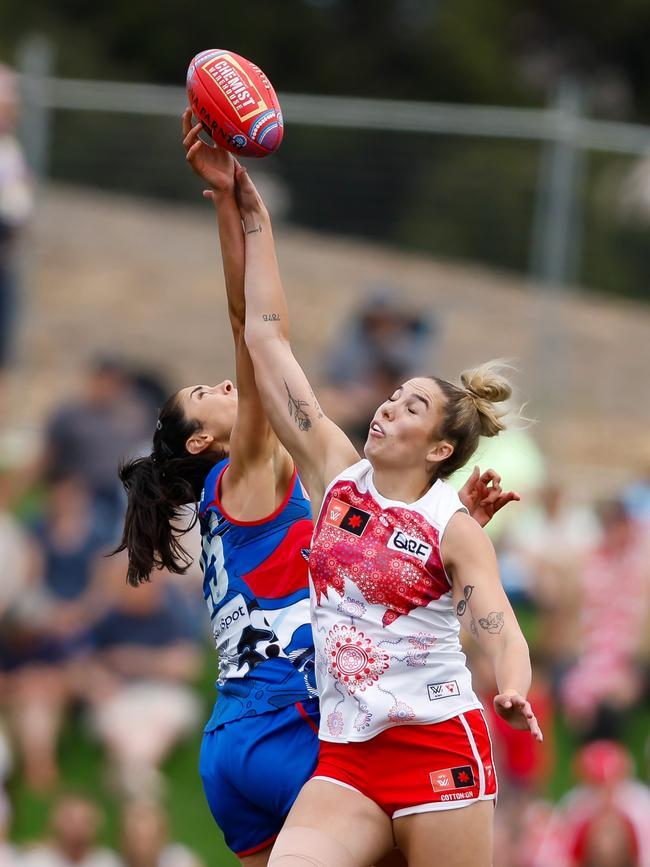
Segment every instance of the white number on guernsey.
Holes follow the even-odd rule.
[[[204,568],[211,599],[205,601],[211,602],[213,606],[213,610],[216,610],[228,591],[228,575],[224,565],[223,543],[219,536],[216,536],[211,539],[210,543],[204,550],[204,556],[205,564]]]

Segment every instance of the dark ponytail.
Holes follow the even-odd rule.
[[[182,507],[199,502],[205,478],[214,464],[225,457],[225,452],[220,455],[213,452],[190,455],[185,446],[187,439],[201,427],[199,423],[186,417],[176,393],[166,403],[161,410],[154,435],[152,452],[149,456],[137,458],[120,465],[119,476],[128,495],[128,503],[121,543],[113,553],[126,550],[128,554],[127,582],[134,586],[147,580],[154,569],[165,569],[178,574],[184,573],[193,561],[179,539],[195,525],[198,513],[186,528],[178,525],[187,518]]]

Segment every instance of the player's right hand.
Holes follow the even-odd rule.
[[[209,144],[198,138],[203,126],[200,122],[193,126],[191,123],[192,113],[189,107],[182,114],[183,145],[186,152],[186,158],[195,173],[210,185],[211,189],[204,192],[205,197],[212,198],[213,193],[227,194],[234,192],[235,178],[235,161],[229,152],[213,144]]]

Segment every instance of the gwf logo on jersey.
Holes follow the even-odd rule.
[[[327,505],[325,512],[325,523],[336,527],[358,536],[362,536],[371,514],[341,501],[336,498],[332,498]]]
[[[240,593],[227,603],[219,610],[213,627],[214,635],[217,643],[221,643],[226,641],[236,633],[240,632],[251,623],[250,615],[245,601],[243,596]]]
[[[426,563],[432,552],[432,546],[425,542],[417,538],[408,535],[400,530],[396,529],[387,543],[387,547],[398,552],[410,554],[418,558],[421,562]]]
[[[437,700],[453,696],[459,696],[460,692],[457,681],[452,681],[430,684],[427,685],[428,696],[431,701]]]

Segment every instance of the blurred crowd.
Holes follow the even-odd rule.
[[[16,249],[21,230],[30,216],[33,203],[33,190],[28,168],[16,135],[16,128],[18,116],[18,99],[16,77],[11,69],[0,63],[0,409],[2,405],[5,373],[11,359],[13,344],[13,335],[19,301]]]
[[[207,698],[198,696],[195,682],[203,667],[206,640],[199,572],[184,576],[157,575],[154,581],[135,590],[126,584],[124,555],[108,556],[119,540],[126,499],[115,470],[122,458],[146,450],[166,388],[153,376],[105,354],[90,360],[77,397],[56,408],[44,427],[41,448],[29,462],[17,468],[5,468],[0,485],[0,809],[0,826],[4,829],[6,862],[44,867],[48,865],[197,865],[196,857],[168,841],[164,808],[165,783],[159,769],[179,740],[198,730]],[[59,761],[61,731],[74,718],[105,753],[104,788],[125,804],[120,855],[96,848],[102,813],[98,802],[82,794],[65,794],[55,802],[50,819],[51,840],[17,855],[8,842],[11,813],[10,791],[17,781],[36,794],[50,798],[64,786]]]
[[[40,450],[25,464],[0,469],[0,866],[183,867],[201,863],[190,850],[173,841],[164,807],[166,786],[162,765],[182,739],[198,730],[212,697],[201,694],[196,681],[210,656],[198,566],[184,576],[159,575],[136,590],[126,585],[123,555],[106,556],[118,543],[126,500],[115,472],[120,460],[149,451],[158,409],[168,392],[159,377],[106,353],[89,360],[77,396],[56,407],[43,426]],[[543,747],[505,725],[490,711],[495,684],[467,635],[466,645],[477,691],[483,696],[491,725],[500,787],[495,843],[495,867],[650,867],[650,795],[647,760],[634,762],[629,746],[631,731],[649,719],[650,605],[650,466],[640,468],[636,478],[604,502],[578,501],[569,487],[554,481],[528,432],[516,431],[498,438],[500,451],[489,460],[524,497],[491,527],[506,588],[529,638],[535,671],[531,699],[546,737]],[[322,363],[322,406],[362,446],[374,408],[402,381],[431,363],[438,326],[433,318],[408,309],[391,286],[373,287]],[[13,136],[13,78],[0,67],[0,202],[0,400],[3,371],[9,360],[16,291],[12,254],[20,228],[28,216],[31,198],[26,170]],[[114,852],[99,845],[103,815],[98,798],[66,790],[61,770],[61,735],[73,721],[104,754],[103,787],[122,803],[119,839]],[[19,785],[53,803],[44,839],[12,843],[12,793]],[[572,751],[576,785],[556,804],[549,797],[549,785]],[[512,469],[511,454],[529,456]]]

